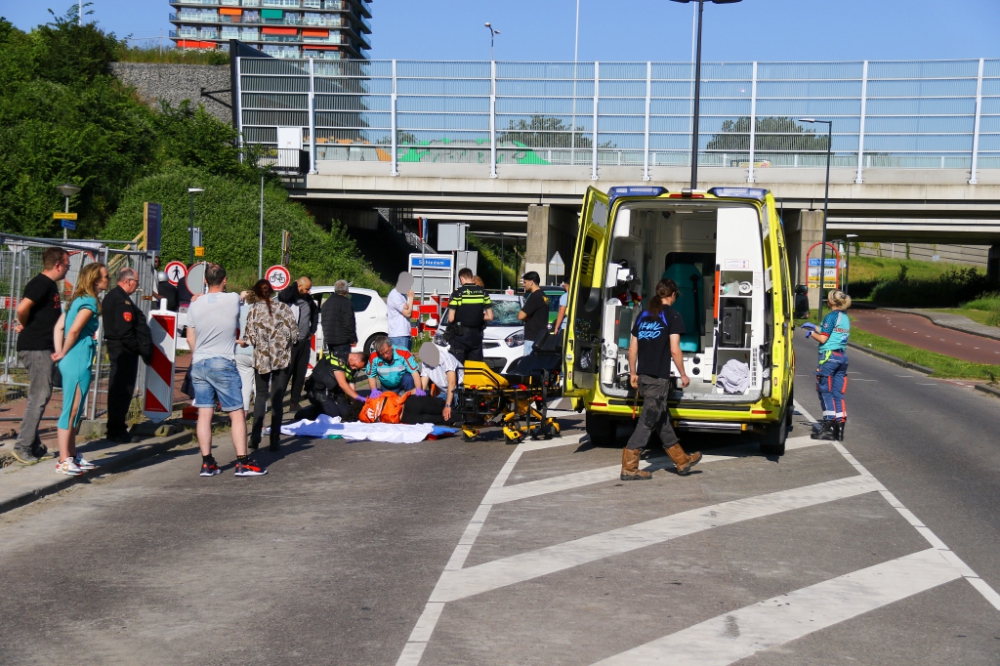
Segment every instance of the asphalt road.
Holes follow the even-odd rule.
[[[918,315],[883,310],[851,309],[850,314],[852,324],[868,332],[916,347],[971,362],[991,364],[1000,363],[1000,341],[970,334],[936,325],[926,318]]]
[[[413,445],[299,442],[285,448],[262,479],[198,478],[196,453],[190,448],[0,517],[0,565],[2,572],[0,664],[630,664],[997,664],[1000,660],[1000,614],[988,595],[1000,586],[998,401],[955,383],[944,383],[852,351],[848,434],[843,449],[807,439],[807,417],[798,415],[786,457],[766,459],[745,439],[685,436],[687,447],[706,447],[711,455],[689,478],[676,477],[662,456],[653,456],[653,481],[623,484],[617,478],[620,449],[587,444],[570,428],[563,439],[511,446],[495,441],[444,440]],[[819,412],[810,374],[815,344],[800,340],[797,396],[805,411]],[[220,460],[231,460],[231,445],[223,441]]]

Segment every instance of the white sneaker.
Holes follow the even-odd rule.
[[[83,470],[76,464],[72,458],[67,458],[67,459],[57,464],[56,469],[57,472],[68,476],[78,476],[83,474]]]
[[[81,454],[77,454],[73,459],[73,461],[80,469],[85,471],[88,470],[96,469],[98,466],[84,459]]]

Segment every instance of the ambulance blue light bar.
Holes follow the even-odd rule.
[[[611,204],[616,198],[625,197],[646,196],[657,197],[667,192],[666,188],[655,186],[620,186],[610,188],[608,192]]]
[[[758,188],[721,187],[720,187],[709,189],[709,193],[720,198],[751,198],[762,202],[769,190]]]

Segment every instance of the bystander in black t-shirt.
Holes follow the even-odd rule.
[[[539,289],[533,292],[529,295],[521,309],[527,316],[524,327],[525,340],[531,342],[535,342],[542,331],[547,330],[548,318],[548,301],[543,291]]]
[[[27,283],[23,293],[23,298],[30,299],[33,303],[28,315],[28,322],[18,336],[16,351],[54,351],[53,330],[62,312],[59,292],[56,282],[44,274],[39,274]]]
[[[672,308],[665,305],[658,316],[644,310],[634,323],[631,333],[638,341],[638,358],[636,374],[669,380],[671,373],[670,335],[683,335],[685,331],[683,320],[680,314]]]

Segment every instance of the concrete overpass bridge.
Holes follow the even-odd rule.
[[[467,220],[477,232],[531,233],[540,254],[565,246],[575,227],[575,214],[586,188],[650,183],[676,190],[688,186],[693,99],[692,66],[688,63],[578,63],[289,60],[234,56],[234,80],[239,92],[234,116],[245,142],[272,148],[280,165],[283,150],[303,151],[303,174],[289,179],[290,195],[353,224],[371,220],[374,207],[396,208],[437,221]],[[860,241],[958,243],[1000,245],[1000,58],[948,61],[870,61],[809,63],[704,63],[698,159],[701,186],[732,185],[766,187],[777,196],[790,237],[800,232],[805,242],[821,219],[810,212],[822,208],[827,139],[796,119],[805,116],[833,120],[830,235],[858,234]]]

